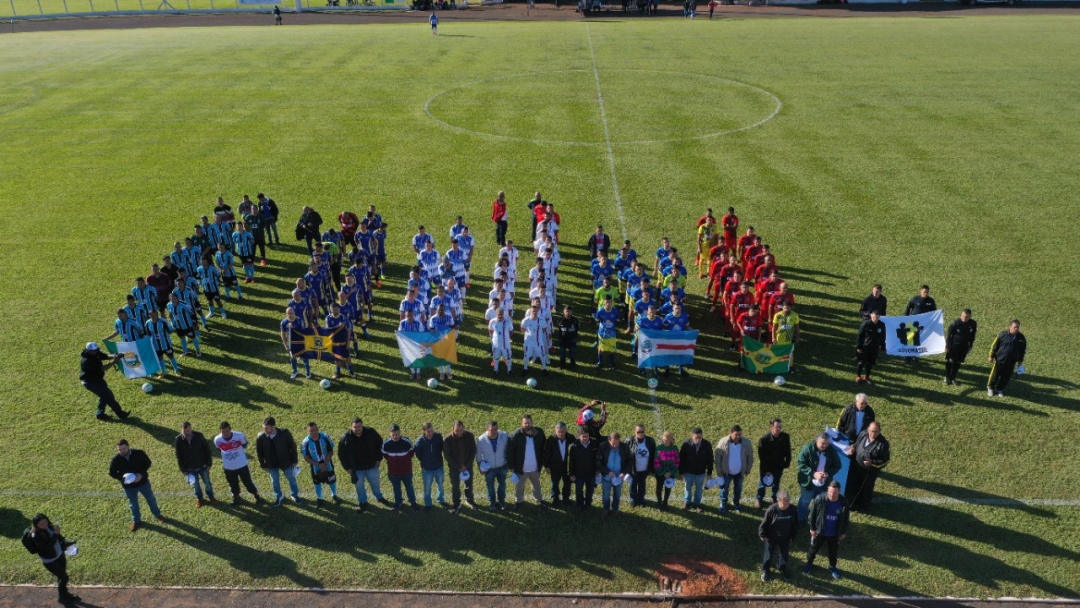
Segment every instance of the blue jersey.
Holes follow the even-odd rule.
[[[325,433],[320,431],[317,439],[312,439],[309,435],[305,436],[301,443],[300,448],[301,456],[314,461],[327,464],[327,471],[333,471],[333,465],[332,460],[329,456],[334,448],[334,444],[330,436]],[[311,466],[313,473],[317,473],[321,468],[317,470],[315,466]]]
[[[375,244],[375,237],[373,232],[369,230],[370,231],[357,231],[354,237],[358,250],[368,255],[372,255],[376,253]]]
[[[670,255],[671,251],[670,249],[666,249],[663,247],[657,248],[656,257],[660,260],[662,264],[664,260],[668,260]]]
[[[426,318],[426,314],[423,303],[418,300],[419,299],[410,301],[407,297],[401,303],[398,310],[403,314],[410,310],[412,310],[414,314],[414,318],[422,322]]]
[[[341,315],[335,316],[332,314],[326,316],[325,321],[325,328],[331,330],[341,327],[345,327],[346,334],[350,333],[353,325],[352,318],[344,314],[343,310]]]
[[[619,311],[613,307],[610,311],[600,308],[596,311],[595,316],[598,324],[597,333],[598,337],[604,339],[617,338],[617,328],[619,317]]]
[[[426,243],[429,242],[434,246],[435,242],[434,238],[429,234],[418,234],[413,237],[412,241],[412,245],[419,251],[423,251]]]
[[[455,224],[451,226],[449,233],[450,233],[450,238],[453,239],[458,238],[467,226],[463,224]]]
[[[454,318],[448,314],[444,314],[440,316],[436,315],[432,316],[428,323],[429,330],[434,331],[440,331],[452,329],[456,324]]]
[[[211,293],[218,292],[222,276],[218,269],[212,266],[200,267],[198,273],[199,282],[204,292]]]
[[[635,317],[635,321],[639,329],[654,330],[664,330],[664,320],[657,316],[651,319],[644,315],[642,316]]]
[[[376,244],[376,254],[380,259],[384,259],[386,255],[385,243],[386,237],[386,232],[376,231],[374,237]]]
[[[132,288],[131,293],[140,305],[145,305],[149,307],[156,307],[157,295],[157,289],[149,285],[145,285],[141,289],[137,286]]]
[[[159,318],[156,322],[152,320],[148,320],[145,324],[146,332],[152,340],[153,347],[156,351],[161,352],[172,349],[172,344],[170,335],[173,330],[170,324],[165,319]]]
[[[217,266],[220,271],[223,278],[231,278],[236,276],[235,270],[233,266],[234,262],[234,255],[228,251],[218,251],[215,255],[215,261]]]
[[[173,327],[179,331],[197,330],[194,310],[187,304],[181,301],[175,304],[171,302],[167,305],[167,311],[172,322]]]
[[[347,298],[345,303],[341,303],[339,299],[338,302],[342,315],[349,319],[351,324],[357,320],[359,308],[355,299],[355,295],[351,299]],[[349,293],[343,285],[343,289],[347,294]],[[353,293],[355,294],[356,290],[354,288]]]
[[[377,231],[383,224],[383,220],[380,214],[376,213],[372,213],[370,217],[365,217],[361,220],[361,224],[367,223],[367,224],[373,231]]]
[[[610,277],[615,273],[615,268],[609,263],[605,265],[593,264],[592,269],[594,287],[598,289],[603,286],[603,279]]]
[[[429,21],[432,27],[434,27],[438,25],[439,19],[434,13],[429,16]]]
[[[398,331],[407,332],[419,332],[424,331],[423,326],[420,322],[415,320],[410,322],[407,319],[400,321]]]
[[[463,307],[462,304],[462,298],[461,291],[456,287],[453,289],[445,289],[444,293],[446,297],[451,304],[451,308],[447,308],[447,312],[460,316]]]
[[[183,291],[177,288],[171,292],[177,295],[181,303],[183,303],[190,307],[193,311],[198,309],[198,294],[192,288],[185,288]]]
[[[327,304],[327,294],[321,273],[317,271],[313,273],[310,271],[303,276],[316,303]]]
[[[129,318],[134,319],[141,327],[144,326],[149,319],[150,311],[156,309],[156,303],[152,305],[142,303],[138,303],[133,307],[125,306],[128,312]]]
[[[125,320],[115,319],[114,325],[115,330],[119,335],[123,341],[134,341],[144,336],[143,327],[134,319],[130,317]]]
[[[644,299],[639,299],[635,301],[634,306],[634,310],[637,317],[643,317],[647,315],[647,311],[649,306],[653,306],[658,309],[659,308],[654,301],[650,297],[650,300],[646,302]]]
[[[182,250],[180,251],[174,251],[169,254],[170,260],[174,266],[188,270],[185,264],[184,256]]]
[[[294,299],[288,301],[287,306],[293,309],[299,319],[301,319],[306,324],[313,314],[313,307],[307,298],[302,295],[300,301],[298,302]]]
[[[236,254],[242,257],[254,257],[255,253],[255,239],[253,234],[247,231],[243,232],[236,231],[232,235],[232,240],[235,247]]]
[[[366,293],[371,291],[370,282],[370,266],[362,265],[355,265],[349,268],[348,273],[354,277],[356,281],[356,288]]]
[[[664,319],[664,328],[669,330],[678,331],[684,331],[689,329],[689,317],[684,310],[679,316],[675,316],[673,312],[666,315]]]
[[[465,254],[466,260],[471,260],[472,254],[475,244],[474,238],[470,235],[461,235],[457,237],[458,239],[459,249]]]
[[[195,276],[200,264],[202,253],[201,248],[196,245],[182,248],[182,266],[190,276]]]
[[[670,301],[670,297],[673,292],[670,287],[664,289],[661,293],[661,299],[665,301]],[[680,303],[684,301],[685,297],[685,291],[681,288],[677,288],[674,293],[675,293],[677,299]]]
[[[286,316],[280,323],[280,328],[282,332],[288,335],[292,329],[301,330],[305,329],[307,326],[306,320],[298,314],[295,321],[290,321]]]
[[[444,312],[448,313],[452,313],[454,309],[454,302],[445,295],[437,295],[433,297],[428,305],[428,309],[433,316],[437,308],[441,304],[444,308]]]
[[[215,250],[219,244],[225,244],[228,249],[232,244],[232,230],[228,223],[215,224],[210,224],[205,230]]]
[[[631,249],[627,252],[620,250],[616,257],[614,264],[617,270],[632,269],[633,262],[637,260],[637,251]]]
[[[467,255],[460,249],[456,251],[452,249],[446,253],[445,259],[450,265],[451,270],[456,278],[459,277],[463,278],[465,274]]]
[[[430,250],[421,250],[418,256],[418,261],[420,265],[426,273],[433,273],[437,271],[440,263],[440,256],[438,251],[434,249]]]

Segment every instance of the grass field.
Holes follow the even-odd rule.
[[[49,512],[83,548],[72,564],[73,582],[152,585],[301,586],[479,590],[648,591],[656,588],[651,573],[665,555],[702,555],[721,559],[747,577],[750,592],[978,596],[1078,596],[1080,517],[1077,496],[1080,346],[1069,315],[1077,306],[1076,226],[1080,216],[1075,92],[1080,84],[1079,19],[1029,16],[976,18],[455,24],[433,38],[425,26],[164,29],[23,34],[0,37],[0,213],[4,219],[0,247],[0,442],[9,449],[0,478],[0,583],[49,582],[47,574],[16,540],[33,512]],[[464,334],[456,379],[435,391],[407,382],[393,339],[389,309],[400,299],[415,224],[431,226],[441,246],[457,213],[474,227],[483,269],[495,254],[488,204],[501,188],[511,201],[511,238],[526,238],[525,203],[538,188],[562,212],[565,265],[560,300],[586,307],[586,237],[598,221],[646,253],[665,235],[689,252],[694,221],[706,207],[732,206],[770,242],[798,300],[808,340],[797,353],[802,372],[781,389],[764,378],[732,375],[733,359],[701,300],[703,284],[692,280],[692,319],[704,333],[691,378],[664,381],[654,401],[663,426],[681,438],[696,424],[715,442],[735,422],[756,439],[777,414],[799,446],[834,419],[855,390],[851,357],[859,302],[880,281],[896,310],[926,281],[949,318],[970,306],[983,331],[956,388],[942,386],[940,361],[884,364],[870,397],[894,450],[874,516],[858,516],[842,555],[843,581],[796,577],[795,585],[757,583],[756,517],[633,510],[614,523],[549,513],[396,516],[381,508],[362,516],[348,510],[195,508],[172,457],[171,441],[185,418],[210,435],[223,418],[253,437],[265,415],[298,433],[312,419],[337,438],[355,414],[380,430],[397,421],[414,437],[426,419],[445,431],[456,417],[476,431],[491,417],[510,428],[526,410],[545,428],[570,417],[583,399],[604,398],[612,404],[611,429],[625,431],[640,420],[655,432],[654,403],[623,355],[620,371],[556,373],[536,390],[488,375],[485,338],[473,323]],[[131,285],[222,195],[231,203],[260,190],[277,199],[285,234],[305,204],[329,217],[375,203],[391,226],[392,279],[378,294],[379,314],[356,379],[322,392],[314,382],[292,382],[275,331],[288,286],[301,272],[301,249],[293,240],[271,252],[271,264],[204,342],[205,354],[148,396],[134,382],[110,381],[122,404],[136,412],[128,424],[93,421],[93,400],[75,379],[81,344],[110,333],[113,312]],[[126,503],[105,470],[121,435],[156,459],[152,479],[170,523],[129,533]],[[1028,369],[1004,399],[986,399],[984,351],[1011,317],[1021,317],[1029,343]],[[469,315],[479,317],[485,284],[470,294]],[[215,467],[219,496],[227,486]]]

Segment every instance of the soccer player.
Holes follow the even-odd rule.
[[[366,321],[362,321],[365,308],[367,312],[367,319],[371,320],[373,316],[373,297],[370,276],[372,267],[368,265],[366,257],[361,251],[353,259],[353,265],[348,272],[348,276],[353,277],[357,293],[357,316],[364,330],[365,338],[368,334],[366,330]],[[424,299],[422,290],[420,290],[421,300]]]
[[[789,291],[786,281],[780,281],[778,290],[773,293],[767,300],[766,308],[767,314],[773,316],[782,309],[785,303],[791,303],[794,308],[795,298],[792,292]]]
[[[1013,319],[1010,323],[1008,329],[998,334],[991,347],[988,361],[993,364],[989,378],[987,390],[988,396],[1004,397],[1004,390],[1008,384],[1016,365],[1022,366],[1026,353],[1026,337],[1019,331],[1020,325],[1020,320]]]
[[[904,314],[905,316],[921,314],[937,310],[936,301],[930,295],[930,287],[927,285],[921,285],[919,294],[911,299],[906,306]]]
[[[149,318],[145,325],[147,335],[151,338],[153,346],[161,362],[161,369],[160,376],[164,377],[164,362],[166,358],[170,361],[176,376],[180,376],[180,369],[175,357],[170,336],[173,330],[168,321],[160,317],[156,309],[151,309]]]
[[[419,332],[424,331],[424,324],[415,317],[415,308],[406,308],[403,313],[403,317],[399,324],[398,332]],[[410,368],[410,378],[414,380],[421,380],[421,368]]]
[[[510,375],[512,367],[511,339],[513,328],[513,322],[507,316],[504,308],[500,307],[496,311],[496,316],[488,324],[488,331],[491,342],[493,375],[498,376],[500,361],[504,361],[506,365],[506,374]]]
[[[300,455],[309,466],[316,495],[316,508],[320,508],[323,504],[323,484],[329,486],[333,503],[339,505],[342,501],[337,494],[337,477],[334,472],[333,458],[335,445],[329,435],[319,430],[318,425],[314,422],[310,422],[306,427],[307,433],[300,445]]]
[[[290,359],[290,363],[292,368],[291,379],[296,379],[298,375],[297,356],[292,352],[291,343],[291,330],[295,329],[299,331],[307,327],[304,317],[300,315],[294,306],[288,306],[285,311],[286,316],[280,323],[280,334],[282,342],[286,352]],[[304,357],[305,377],[311,378],[310,362],[308,358]],[[299,296],[299,291],[294,291],[294,297]]]
[[[203,313],[202,305],[198,301],[197,280],[193,278],[190,280],[181,278],[176,280],[175,287],[171,293],[177,294],[181,301],[189,306],[194,314],[200,319],[205,330],[209,333],[207,317]]]
[[[326,252],[329,262],[329,269],[335,290],[340,290],[341,286],[342,252],[342,248],[344,241],[341,234],[331,227],[323,236],[322,248]]]
[[[376,253],[372,263],[373,272],[375,273],[375,283],[377,288],[382,288],[382,281],[384,278],[384,271],[387,258],[385,245],[387,233],[386,234],[387,224],[380,221],[380,224],[375,231],[375,241]]]
[[[104,338],[104,340],[109,340],[115,337],[119,336],[122,341],[128,342],[135,341],[144,336],[144,329],[137,321],[129,316],[127,309],[122,307],[117,310],[117,318],[114,322],[114,331]]]
[[[240,258],[240,262],[244,267],[244,283],[255,283],[255,235],[247,230],[247,224],[242,221],[237,221],[237,231],[232,233],[232,242],[233,250]],[[226,282],[226,297],[228,297],[229,290]],[[240,286],[237,286],[237,293],[240,294]],[[217,253],[221,253],[219,248]]]
[[[180,340],[182,348],[182,356],[186,356],[188,352],[187,336],[191,336],[193,340],[194,351],[196,357],[201,357],[201,352],[199,338],[199,332],[195,312],[186,302],[182,301],[176,290],[170,294],[170,302],[167,306],[168,314],[175,332]]]
[[[417,260],[422,270],[422,275],[430,281],[439,275],[440,256],[438,251],[434,247],[433,241],[424,241],[422,250],[418,252]]]
[[[547,375],[547,358],[544,346],[546,342],[541,321],[539,317],[539,311],[540,307],[538,302],[534,302],[528,310],[521,324],[520,329],[523,334],[523,368],[521,374],[523,376],[527,375],[530,362],[534,359],[540,359],[544,375]]]
[[[225,289],[225,296],[227,300],[231,295],[231,288],[235,287],[237,293],[238,299],[243,299],[242,291],[234,267],[234,254],[228,250],[224,243],[218,244],[218,251],[215,255],[215,262],[221,274],[221,279]]]
[[[431,331],[441,332],[453,329],[456,325],[454,318],[447,310],[444,304],[440,303],[433,309],[428,322],[428,329]],[[450,365],[438,367],[440,381],[452,379],[452,370]]]
[[[420,225],[418,228],[418,233],[412,238],[412,246],[416,254],[419,255],[421,251],[425,250],[428,242],[434,247],[435,243],[434,239],[431,235],[427,233],[424,226]]]
[[[348,320],[349,336],[349,340],[353,346],[353,352],[355,356],[359,356],[358,342],[355,330],[355,325],[357,319],[355,293],[356,293],[354,284],[350,286],[349,276],[346,276],[346,283],[338,294],[338,298],[336,304],[339,308],[343,316]]]
[[[614,278],[616,271],[614,264],[611,263],[606,254],[602,253],[591,263],[591,269],[594,289],[600,289],[603,285],[605,279]]]
[[[751,291],[752,284],[748,281],[743,281],[739,284],[739,291],[730,297],[727,303],[728,315],[732,328],[732,351],[738,351],[741,347],[740,337],[737,328],[738,320],[743,314],[747,313],[754,304],[754,295]]]
[[[671,254],[672,250],[669,237],[664,237],[661,242],[661,246],[656,250],[656,257],[654,265],[653,276],[654,279],[659,279],[661,267]]]
[[[670,331],[686,331],[691,329],[690,324],[689,317],[680,304],[677,303],[672,305],[672,311],[665,316],[663,320],[663,329]],[[679,365],[679,372],[681,376],[686,377],[688,373],[683,365]],[[665,377],[670,374],[670,368],[665,368],[664,373]]]
[[[306,283],[302,279],[298,279],[297,283],[298,287],[291,292],[292,298],[286,306],[294,310],[295,314],[300,318],[305,327],[309,326],[315,314],[315,310],[311,303],[307,293]]]
[[[469,226],[465,226],[458,238],[458,243],[465,256],[465,276],[463,285],[465,289],[471,288],[471,268],[475,246],[475,241],[470,232]]]
[[[404,321],[410,318],[421,326],[421,329],[413,330],[399,330],[402,331],[423,331],[423,326],[426,322],[426,315],[423,304],[418,299],[418,293],[416,289],[411,288],[406,295],[399,306],[400,321]]]
[[[351,245],[354,252],[359,248],[355,239],[355,235],[360,227],[360,218],[354,213],[344,209],[338,216],[339,224],[341,229],[340,232],[345,242]]]
[[[705,278],[709,262],[709,253],[712,248],[716,246],[719,240],[719,228],[714,217],[710,215],[699,225],[697,233],[698,254],[696,260],[699,273],[699,279]]]
[[[450,304],[446,311],[454,317],[457,324],[464,323],[464,304],[465,294],[458,288],[456,279],[451,277],[446,282],[445,294]]]
[[[449,232],[449,236],[451,240],[456,239],[463,231],[467,227],[463,221],[463,217],[459,215],[455,219],[455,223],[450,227]]]
[[[628,316],[627,333],[634,331],[639,327],[639,318],[644,317],[650,307],[656,309],[658,304],[652,299],[651,290],[642,290],[640,298],[635,300],[629,311]]]
[[[225,246],[227,250],[232,244],[232,234],[233,230],[230,224],[225,220],[223,215],[219,214],[215,218],[215,223],[210,224],[207,232],[214,250],[218,250],[220,246]]]
[[[325,327],[329,330],[338,332],[338,339],[333,340],[332,352],[335,358],[335,372],[332,377],[338,380],[341,376],[341,368],[344,361],[349,377],[355,377],[349,351],[349,342],[355,343],[355,338],[353,334],[353,328],[351,319],[342,313],[341,305],[337,302],[333,302],[330,307],[330,312],[325,319]]]
[[[466,272],[467,256],[460,246],[458,239],[456,237],[451,240],[451,249],[445,255],[444,261],[449,264],[452,273],[458,285],[463,286],[466,284]]]
[[[737,232],[739,225],[739,219],[735,212],[734,207],[729,207],[726,213],[721,220],[721,224],[723,231],[723,243],[729,255],[735,255],[737,248]]]
[[[950,324],[947,330],[945,340],[946,344],[945,381],[945,385],[956,385],[955,379],[961,365],[965,360],[975,341],[977,330],[977,322],[971,318],[971,309],[964,309],[959,317]]]
[[[243,218],[248,230],[253,236],[255,245],[261,255],[260,266],[267,267],[266,252],[266,241],[265,218],[261,210],[261,205],[255,204],[251,207],[251,211],[243,216]]]
[[[771,329],[772,343],[781,345],[786,344],[795,344],[799,343],[800,325],[800,317],[793,309],[794,303],[790,300],[785,300],[778,311],[773,316],[771,322]],[[794,373],[795,369],[793,365],[793,350],[789,365],[789,373]]]
[[[857,361],[857,370],[856,383],[874,384],[871,379],[872,368],[876,364],[879,351],[885,349],[885,324],[881,321],[877,311],[871,311],[868,319],[862,322],[858,332],[856,345]]]
[[[203,259],[201,268],[199,268],[198,275],[211,317],[213,316],[215,303],[217,304],[220,315],[222,319],[227,319],[227,315],[219,292],[222,279],[220,271],[210,264],[208,260]]]
[[[433,35],[437,35],[437,30],[439,19],[434,10],[429,17],[429,21],[431,26],[431,30]]]
[[[308,267],[308,272],[302,277],[310,290],[310,295],[318,307],[324,314],[328,313],[328,300],[326,296],[326,291],[318,262],[313,260]]]
[[[158,303],[158,293],[156,288],[147,284],[146,280],[142,277],[136,277],[136,286],[132,288],[131,293],[134,296],[138,303],[148,309],[155,309],[159,308]]]
[[[743,337],[749,337],[763,343],[762,332],[765,322],[764,318],[760,314],[760,308],[755,304],[751,304],[748,309],[737,316],[733,326],[732,339],[736,347],[735,351],[740,353],[744,352],[743,345]],[[741,368],[741,361],[737,361],[736,366],[737,373]]]
[[[614,370],[617,345],[617,327],[619,316],[618,311],[614,308],[612,299],[609,295],[604,301],[601,307],[595,312],[594,317],[597,322],[598,347],[597,356],[597,369],[603,369],[603,356],[607,352],[610,366]]]
[[[619,293],[618,287],[612,284],[612,278],[606,275],[599,286],[596,290],[594,296],[594,306],[598,308],[602,307],[604,301],[610,298],[613,302],[618,299]]]
[[[149,311],[155,309],[139,303],[133,295],[130,294],[126,296],[127,305],[123,308],[127,311],[129,318],[135,321],[140,327],[144,327],[149,317]]]

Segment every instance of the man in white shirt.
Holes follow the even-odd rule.
[[[508,437],[506,433],[499,430],[498,423],[493,420],[488,423],[486,432],[477,440],[476,458],[479,463],[479,469],[485,476],[490,511],[505,509],[505,486],[507,471],[507,461]]]
[[[546,506],[542,496],[540,481],[540,472],[543,459],[543,449],[545,442],[545,433],[540,429],[534,426],[530,415],[526,414],[522,418],[520,428],[514,431],[509,437],[509,442],[507,450],[507,461],[509,469],[517,478],[515,493],[516,500],[514,509],[518,510],[525,499],[524,494],[526,483],[531,484],[534,498],[542,508]]]
[[[520,328],[523,334],[523,345],[524,349],[522,376],[527,376],[530,362],[536,358],[540,359],[544,375],[547,376],[547,357],[544,347],[545,341],[543,335],[543,324],[539,317],[539,304],[534,302],[527,312],[521,324]]]
[[[488,323],[488,332],[490,337],[492,349],[493,373],[497,377],[501,360],[506,362],[507,375],[510,375],[512,366],[511,347],[511,338],[513,327],[512,320],[508,319],[503,308],[499,308],[496,312],[496,317]]]
[[[736,513],[741,513],[741,497],[744,477],[750,472],[753,465],[753,450],[752,443],[749,439],[742,436],[742,431],[740,425],[733,425],[731,429],[729,435],[719,441],[715,453],[715,461],[716,469],[723,478],[720,500],[720,512],[727,512],[729,491],[734,485],[734,508]]]
[[[220,426],[220,433],[214,438],[213,442],[221,454],[222,464],[228,484],[233,496],[232,505],[240,505],[240,483],[242,482],[247,491],[253,496],[256,503],[261,502],[257,486],[253,483],[248,464],[248,460],[245,450],[248,444],[246,437],[243,433],[232,431],[230,424],[223,421]]]

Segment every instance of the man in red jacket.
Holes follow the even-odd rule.
[[[505,200],[505,191],[499,191],[496,198],[492,204],[492,220],[496,226],[496,240],[498,245],[505,246],[507,228],[508,224],[508,212]]]
[[[403,504],[402,495],[402,486],[404,486],[413,511],[419,511],[420,509],[416,499],[413,481],[412,462],[414,455],[414,446],[410,439],[402,435],[399,425],[393,423],[390,427],[390,437],[383,442],[382,452],[387,465],[387,473],[394,490],[394,502],[393,511],[400,512]]]
[[[338,218],[341,229],[341,233],[344,238],[343,243],[352,244],[353,251],[357,251],[357,245],[355,241],[355,234],[359,227],[360,221],[357,215],[350,211],[345,210],[338,214]]]

